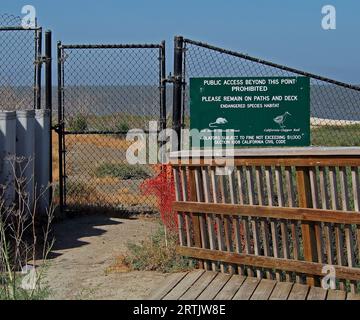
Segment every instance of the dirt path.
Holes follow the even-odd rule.
[[[106,273],[106,269],[113,264],[115,258],[126,251],[126,242],[131,241],[141,241],[157,227],[157,223],[144,218],[136,219],[128,219],[112,218],[105,216],[84,216],[79,218],[68,219],[54,225],[54,229],[56,240],[46,275],[46,282],[52,291],[49,299],[143,299],[167,277],[167,275],[155,272],[138,272]]]

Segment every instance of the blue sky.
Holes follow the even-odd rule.
[[[39,22],[44,28],[53,30],[55,41],[60,40],[64,43],[129,43],[166,41],[170,61],[172,57],[173,36],[177,34],[262,58],[347,82],[360,83],[360,42],[359,38],[360,22],[360,0],[306,0],[300,1],[278,0],[149,0],[63,0],[59,1],[39,0],[1,0],[0,12],[20,15],[22,6],[30,3],[36,7]],[[335,5],[337,12],[337,29],[325,31],[321,27],[321,7],[327,4]]]

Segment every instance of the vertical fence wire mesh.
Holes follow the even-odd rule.
[[[37,95],[36,85],[38,76],[37,71],[39,67],[38,58],[38,49],[39,41],[38,37],[40,28],[28,29],[21,28],[21,17],[5,14],[0,15],[0,16],[0,109],[5,110],[20,110],[31,109],[35,107],[37,103],[36,95]]]
[[[188,128],[190,124],[189,95],[189,90],[188,86],[190,77],[246,77],[287,76],[291,77],[305,74],[310,77],[311,142],[312,145],[319,146],[360,146],[360,88],[355,86],[340,83],[336,81],[304,73],[283,66],[277,65],[238,53],[226,50],[190,40],[184,39],[184,65],[183,70],[185,83],[183,105],[183,126]]]
[[[161,45],[124,45],[114,46],[62,46],[63,70],[63,117],[65,140],[65,187],[66,205],[69,210],[87,207],[124,211],[155,211],[157,202],[154,195],[144,192],[144,183],[158,173],[157,165],[132,165],[127,162],[126,153],[132,142],[126,140],[127,131],[134,129],[149,130],[149,121],[156,121],[159,129],[161,93],[160,89],[161,73]]]

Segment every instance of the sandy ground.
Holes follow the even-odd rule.
[[[51,254],[45,280],[51,291],[49,299],[145,299],[151,291],[159,285],[168,275],[155,272],[106,272],[106,269],[114,263],[114,258],[126,252],[126,245],[129,241],[133,242],[140,241],[152,232],[157,227],[157,223],[146,218],[130,219],[115,218],[100,216],[86,216],[63,220],[53,226],[56,239],[53,252]]]

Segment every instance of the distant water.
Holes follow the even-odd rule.
[[[158,115],[160,111],[159,107],[160,101],[160,95],[158,86],[142,85],[136,86],[72,86],[66,87],[64,92],[65,100],[65,109],[68,116],[80,113],[86,115],[110,115],[116,113],[124,113],[133,115],[148,116]],[[333,85],[311,85],[310,96],[311,102],[311,116],[320,118],[338,120],[360,120],[360,92],[355,90],[345,88]],[[27,87],[14,87],[10,89],[13,100],[9,105],[8,92],[6,96],[2,94],[0,96],[0,109],[12,110],[13,109],[27,109],[33,100],[33,94],[31,88]],[[172,89],[169,85],[167,88],[167,106],[168,114],[172,107]],[[57,88],[53,87],[53,109],[57,110]],[[189,115],[189,106],[187,101],[185,101],[185,113]],[[0,87],[0,94],[5,88]],[[44,88],[41,93],[44,95]]]

